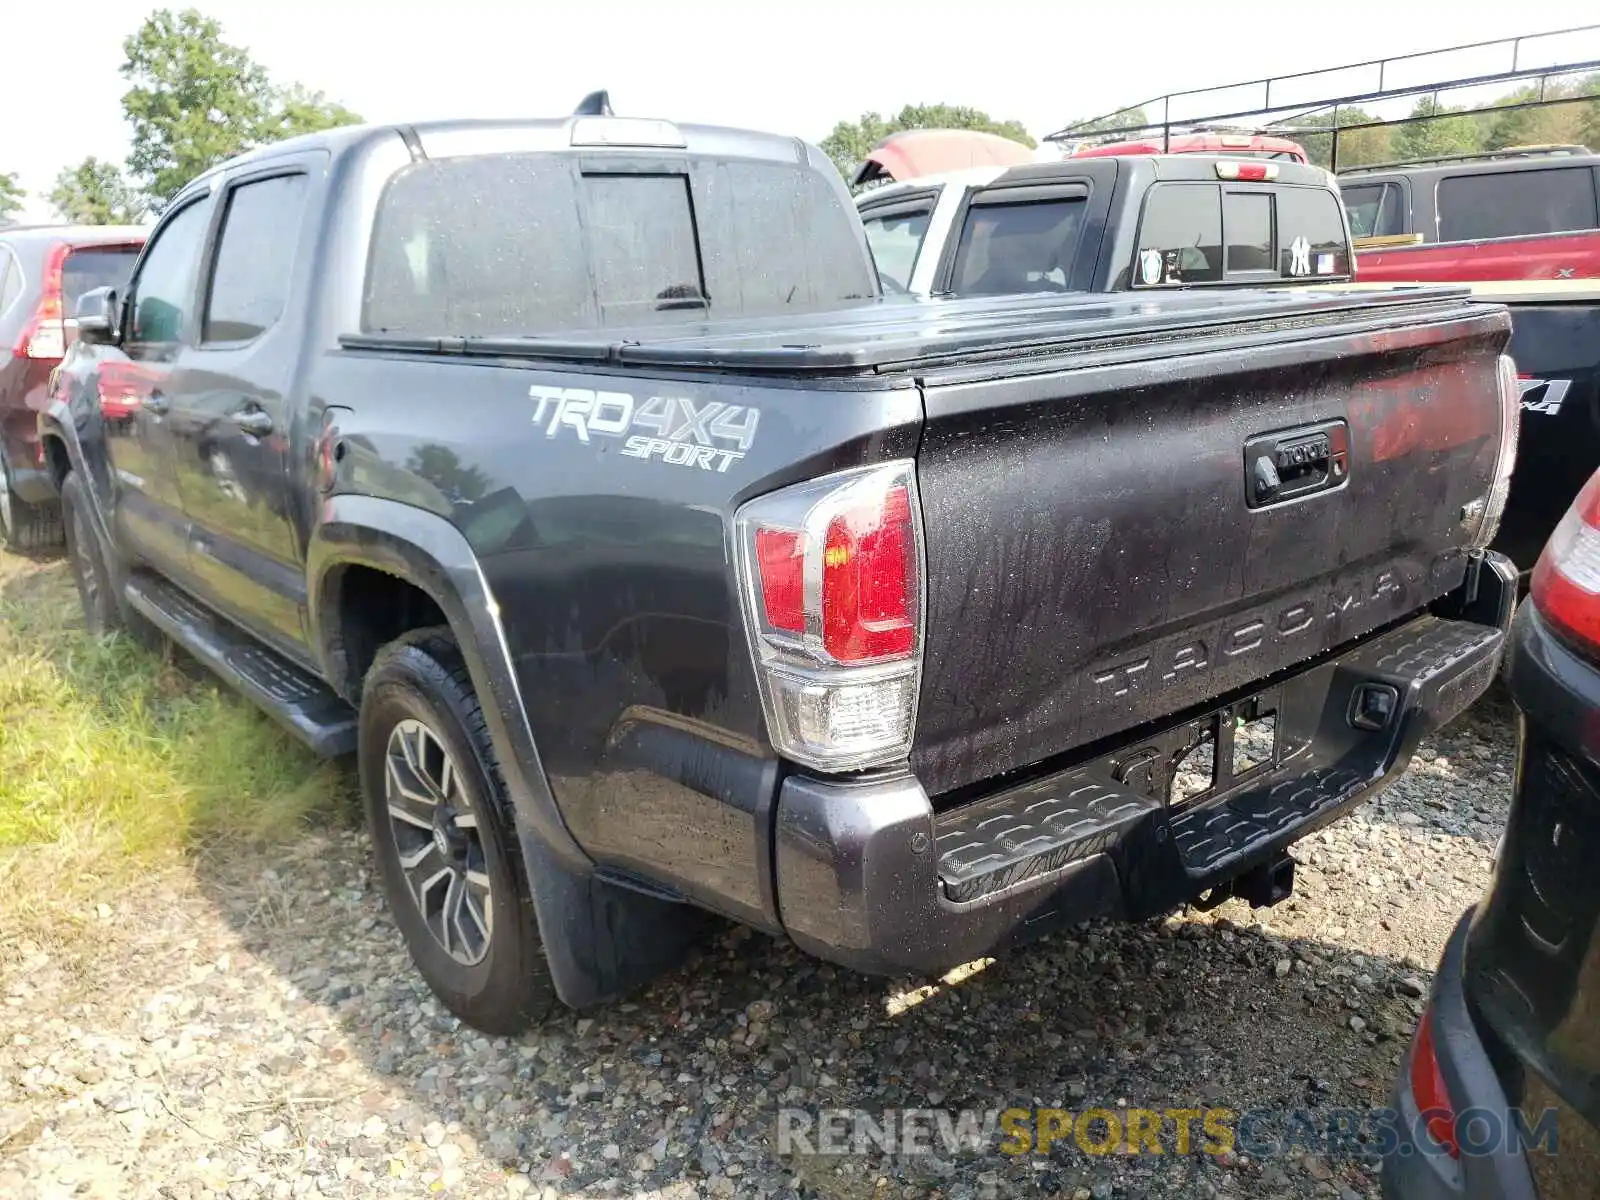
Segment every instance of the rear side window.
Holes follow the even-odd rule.
[[[78,300],[85,293],[98,287],[112,287],[124,292],[139,253],[139,246],[83,248],[71,251],[63,263],[62,284],[66,312],[70,314],[75,311]]]
[[[1353,237],[1390,236],[1404,234],[1403,197],[1400,185],[1393,183],[1386,182],[1341,187],[1344,205],[1348,214]]]
[[[1439,238],[1443,241],[1488,239],[1590,229],[1598,225],[1594,176],[1589,167],[1565,168],[1447,176],[1438,183]]]
[[[1133,280],[1139,284],[1219,282],[1223,277],[1221,194],[1217,185],[1171,183],[1154,185],[1147,194],[1138,240],[1139,253]]]
[[[861,233],[860,220],[847,195],[817,170],[784,162],[733,159],[719,162],[695,162],[691,167],[699,238],[710,290],[712,316],[775,314],[824,310],[878,295],[877,277]]]
[[[269,178],[237,185],[230,191],[216,256],[205,315],[203,342],[235,342],[253,339],[275,324],[284,310],[292,275],[306,195],[307,177],[297,174]]]
[[[931,205],[863,214],[863,223],[870,248],[881,279],[889,290],[907,291],[931,218]]]
[[[581,169],[575,156],[531,153],[464,157],[415,163],[393,176],[380,202],[368,264],[363,329],[459,336],[504,336],[743,314],[814,309],[877,294],[856,221],[815,170],[778,163],[682,159],[683,171]]]
[[[1271,192],[1276,214],[1278,274],[1286,276],[1309,275],[1313,277],[1344,276],[1350,273],[1349,247],[1340,200],[1333,191],[1319,187],[1283,186]]]
[[[1072,265],[1086,208],[1086,198],[1078,196],[1060,199],[1043,199],[1020,202],[974,202],[968,207],[955,257],[951,288],[955,295],[992,295],[1065,290],[1067,274]]]

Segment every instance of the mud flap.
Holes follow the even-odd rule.
[[[571,1008],[584,1008],[614,1000],[641,987],[679,963],[708,926],[710,915],[695,907],[619,885],[589,871],[573,870],[565,865],[538,837],[519,825],[519,834],[541,939],[558,999]]]

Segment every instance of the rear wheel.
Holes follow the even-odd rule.
[[[406,635],[381,649],[363,684],[358,749],[362,793],[373,847],[390,907],[417,968],[439,999],[462,1020],[490,1034],[518,1033],[548,1013],[555,1000],[507,798],[483,716],[458,648],[446,630],[432,629]]]
[[[56,504],[35,504],[24,501],[12,491],[9,474],[4,464],[0,461],[0,545],[13,552],[32,553],[58,548],[63,540],[63,522],[60,507]]]

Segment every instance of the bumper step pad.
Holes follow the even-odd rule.
[[[1175,762],[1152,775],[1154,795],[1115,783],[1117,767],[1139,756],[1126,747],[1114,755],[936,815],[939,884],[947,901],[964,904],[1033,882],[1103,852],[1119,862],[1126,887],[1144,892],[1154,873],[1168,880],[1143,899],[1152,905],[1181,900],[1180,891],[1211,886],[1324,824],[1400,768],[1426,730],[1454,717],[1482,693],[1494,676],[1505,634],[1496,627],[1424,616],[1263,692],[1260,707],[1277,712],[1279,746],[1275,762],[1240,779],[1218,794],[1173,810],[1164,796]],[[1351,719],[1356,692],[1369,686],[1393,690],[1394,718],[1382,729],[1358,728]],[[1150,746],[1173,758],[1173,730],[1150,736]],[[1220,710],[1231,718],[1237,703]]]
[[[128,581],[125,591],[127,601],[165,634],[268,713],[317,753],[331,757],[353,752],[356,744],[356,711],[317,678],[260,643],[244,631],[209,610],[160,577],[139,571]]]
[[[938,821],[936,837],[940,876],[947,898],[959,902],[975,899],[1047,873],[1069,863],[1109,848],[1124,831],[1161,807],[1155,801],[1093,779],[1086,770],[1040,781],[1015,791],[958,809]]]

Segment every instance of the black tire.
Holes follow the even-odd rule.
[[[545,1017],[556,1002],[507,797],[484,718],[459,650],[446,629],[412,631],[381,649],[364,680],[359,720],[359,774],[368,826],[387,901],[417,969],[438,998],[463,1021],[488,1034],[516,1034]],[[430,798],[423,802],[409,800],[401,786]],[[404,812],[397,816],[391,807],[392,794]],[[430,887],[447,870],[451,877]]]
[[[9,476],[4,464],[0,461],[0,545],[13,552],[35,554],[61,548],[64,537],[63,521],[60,507],[57,503],[34,504],[23,501],[11,491]]]
[[[61,505],[68,559],[77,588],[86,631],[93,637],[100,638],[126,628],[122,606],[118,602],[114,578],[106,563],[102,548],[92,528],[83,486],[76,472],[68,472],[61,485]]]
[[[120,573],[111,569],[101,542],[93,530],[84,486],[76,471],[69,471],[61,484],[61,515],[68,561],[76,584],[86,631],[97,639],[121,632],[154,652],[162,652],[167,644],[162,632],[142,614],[130,606],[120,592]]]

